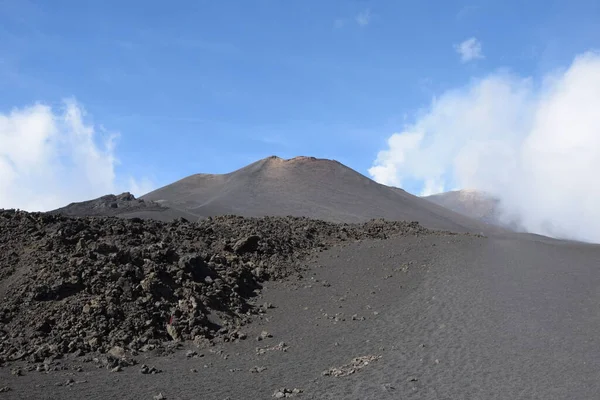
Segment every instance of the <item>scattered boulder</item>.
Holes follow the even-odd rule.
[[[162,370],[158,369],[155,367],[148,367],[148,366],[144,364],[141,366],[140,373],[143,374],[157,374],[162,372]]]
[[[292,389],[284,388],[280,388],[274,392],[272,397],[277,398],[285,398],[292,397],[303,392],[303,390],[301,389],[296,388]]]
[[[257,338],[258,341],[260,341],[264,340],[268,338],[272,338],[274,336],[268,332],[263,330]]]
[[[175,326],[171,324],[167,324],[166,327],[167,332],[170,337],[175,341],[179,341],[180,340],[180,336],[178,331],[176,327]]]
[[[323,376],[327,376],[340,377],[351,375],[359,371],[370,364],[380,359],[382,356],[369,355],[365,356],[357,357],[351,360],[351,362],[340,367],[334,367],[330,368],[322,373]]]
[[[258,247],[259,242],[261,239],[261,237],[257,235],[252,235],[242,239],[238,240],[235,244],[233,248],[234,252],[238,254],[242,254],[256,251]]]
[[[119,346],[115,346],[109,350],[108,353],[110,355],[116,358],[124,358],[125,356],[125,349]]]
[[[261,348],[256,348],[256,353],[257,355],[261,355],[266,353],[270,351],[279,351],[286,352],[289,347],[285,342],[280,342],[280,343],[276,345],[271,347]]]
[[[186,357],[188,358],[195,357],[199,354],[195,351],[193,350],[189,350],[186,353]]]

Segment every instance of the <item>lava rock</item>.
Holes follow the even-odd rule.
[[[112,359],[107,362],[109,369],[133,365],[133,361],[124,359],[126,354],[155,350],[164,351],[172,341],[190,341],[203,346],[225,341],[241,340],[246,336],[236,333],[256,315],[271,307],[253,306],[252,301],[264,280],[280,280],[303,270],[302,260],[314,253],[340,242],[403,235],[449,234],[429,231],[415,223],[375,220],[361,224],[338,224],[298,217],[276,217],[246,218],[228,215],[192,222],[180,219],[170,222],[110,217],[70,217],[54,213],[32,213],[16,210],[0,210],[0,282],[4,284],[0,312],[0,365],[22,360],[38,363],[70,355],[103,354]],[[121,208],[138,201],[128,193],[110,197],[98,202],[98,207],[110,209],[112,202]],[[223,326],[217,326],[209,320],[209,315],[217,316]]]
[[[257,235],[252,235],[247,237],[236,242],[233,248],[234,252],[238,254],[248,253],[249,252],[253,252],[257,250],[259,242],[261,239],[261,237]]]

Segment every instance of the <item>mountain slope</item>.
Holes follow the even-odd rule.
[[[498,215],[499,200],[490,195],[479,191],[466,189],[468,190],[459,190],[446,192],[423,197],[424,198],[437,204],[467,216],[490,223],[497,223]]]
[[[359,222],[374,218],[418,221],[426,227],[459,231],[480,231],[490,229],[487,225],[412,195],[400,189],[381,185],[336,161],[309,157],[298,157],[286,160],[274,156],[263,159],[230,173],[217,175],[203,174],[192,175],[140,197],[146,201],[151,201],[171,209],[183,211],[199,217],[206,217],[227,214],[234,214],[251,217],[268,215],[281,216],[301,216],[336,222]]]
[[[476,190],[456,190],[423,197],[425,199],[446,208],[466,216],[489,224],[493,224],[498,226],[517,231],[522,229],[517,219],[513,217],[510,218],[503,213],[500,200],[492,195]]]

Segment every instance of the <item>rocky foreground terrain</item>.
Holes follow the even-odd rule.
[[[435,234],[415,223],[375,220],[362,224],[333,224],[305,218],[281,217],[247,218],[223,216],[192,223],[182,219],[167,223],[149,220],[102,217],[71,218],[65,216],[7,210],[0,213],[0,364],[9,366],[18,361],[26,362],[29,368],[48,369],[53,361],[66,357],[104,354],[108,368],[121,368],[135,363],[134,356],[142,352],[163,348],[170,343],[182,341],[192,342],[200,348],[220,343],[247,339],[243,327],[257,314],[266,312],[269,306],[252,304],[266,280],[280,280],[294,273],[302,273],[302,261],[309,255],[340,243],[366,239],[383,239],[393,236],[414,236]]]
[[[428,231],[416,223],[373,221],[362,224],[333,224],[302,218],[257,218],[219,217],[195,223],[178,220],[168,223],[130,219],[98,217],[73,218],[55,215],[5,211],[0,213],[0,358],[0,399],[199,399],[232,400],[285,398],[310,399],[599,399],[600,345],[598,246],[525,235],[470,235]]]

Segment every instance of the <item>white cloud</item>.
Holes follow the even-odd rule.
[[[376,178],[378,182],[386,185],[397,186],[401,185],[401,175],[396,167],[407,162],[407,156],[412,152],[417,151],[423,138],[423,132],[411,132],[407,131],[402,134],[393,134],[388,140],[389,150],[381,151],[378,156],[378,160],[384,160],[384,162],[379,162],[369,169],[369,173]],[[393,163],[388,161],[393,159]]]
[[[366,26],[370,24],[372,18],[371,11],[368,9],[361,12],[357,15],[355,19],[358,25],[362,27]]]
[[[38,104],[19,109],[15,109],[5,114],[0,113],[0,208],[17,208],[30,211],[46,211],[63,206],[73,201],[82,201],[110,193],[130,190],[136,195],[140,189],[146,190],[152,185],[146,180],[141,186],[134,180],[130,180],[128,184],[121,184],[114,170],[118,162],[115,156],[115,140],[117,136],[113,134],[105,134],[99,138],[95,128],[84,122],[85,112],[82,107],[73,100],[65,100],[63,109],[58,112],[46,105]]]
[[[455,50],[461,57],[461,62],[468,62],[476,59],[480,59],[484,58],[482,51],[482,45],[480,41],[473,37],[466,40],[459,44],[454,46]]]
[[[533,232],[553,236],[600,242],[600,187],[597,183],[600,172],[600,68],[600,54],[589,52],[576,57],[568,68],[549,74],[539,81],[500,72],[472,82],[465,87],[446,92],[434,100],[427,111],[401,132],[393,134],[388,140],[388,148],[380,152],[369,172],[374,179],[382,183],[399,186],[409,178],[423,181],[426,194],[462,187],[486,191],[500,198],[507,213],[519,215],[524,227]]]

